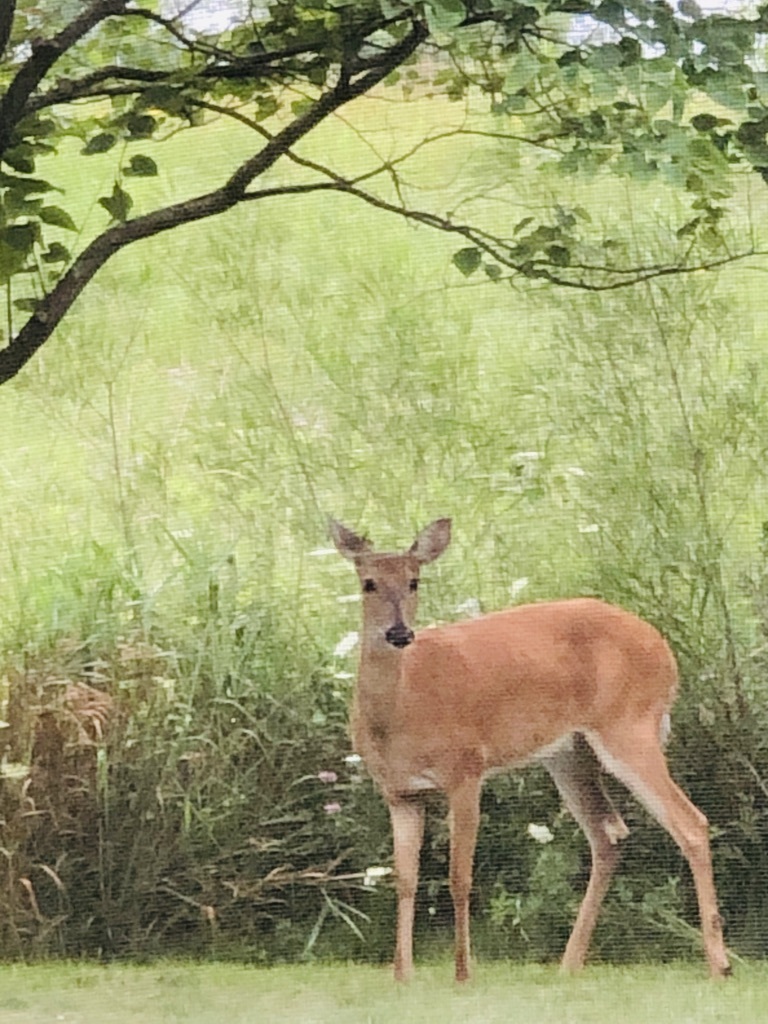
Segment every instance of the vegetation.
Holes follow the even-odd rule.
[[[161,963],[152,967],[98,967],[72,964],[6,968],[0,974],[0,1008],[10,1024],[30,1024],[62,1016],[91,1024],[108,1019],[116,1024],[184,1019],[192,1024],[215,1024],[224,1013],[235,1024],[252,1020],[256,1016],[283,1021],[352,1024],[362,1019],[377,1024],[386,1024],[406,1018],[416,1022],[433,1020],[436,1014],[450,1024],[476,1018],[494,1024],[508,1020],[511,1006],[522,1019],[545,1023],[598,1024],[620,1006],[627,1024],[644,1024],[651,1015],[662,1024],[757,1024],[762,1019],[766,987],[765,968],[744,968],[734,986],[709,984],[691,967],[676,966],[590,969],[583,977],[563,977],[553,968],[501,964],[481,967],[477,979],[461,989],[452,984],[448,965],[426,965],[412,983],[394,991],[388,971],[356,965],[279,967],[265,972],[228,965],[194,965]]]
[[[765,503],[766,367],[760,323],[762,263],[731,258],[760,249],[766,199],[740,124],[758,122],[757,74],[744,58],[760,20],[661,19],[680,46],[708,32],[703,49],[746,32],[740,64],[733,48],[694,72],[677,56],[662,107],[630,107],[651,126],[621,124],[622,98],[595,140],[573,125],[543,151],[527,105],[570,66],[592,83],[573,109],[584,111],[624,75],[661,72],[625,44],[576,44],[564,26],[559,44],[518,4],[465,5],[414,7],[392,3],[386,53],[349,58],[366,95],[339,94],[338,55],[321,68],[275,41],[289,69],[211,87],[207,68],[241,67],[266,30],[258,21],[223,34],[214,60],[209,39],[162,50],[175,63],[164,86],[205,111],[203,121],[113,69],[151,53],[143,45],[115,59],[134,31],[168,34],[176,23],[146,11],[83,38],[56,71],[83,99],[71,119],[54,79],[38,81],[25,99],[51,121],[30,152],[31,106],[15,124],[21,149],[4,166],[5,377],[38,352],[2,393],[7,429],[0,440],[3,691],[0,937],[5,956],[133,957],[172,953],[258,960],[336,955],[381,960],[391,955],[392,896],[386,814],[347,745],[346,722],[358,613],[348,566],[324,549],[328,513],[362,528],[383,545],[400,545],[431,517],[453,515],[457,539],[424,586],[423,620],[456,617],[518,600],[595,592],[646,615],[671,638],[684,672],[671,749],[676,774],[713,823],[716,870],[731,944],[743,954],[762,954],[767,938],[763,879],[768,852],[765,651],[768,581]],[[556,959],[582,889],[586,849],[547,781],[534,771],[489,785],[477,858],[477,951],[484,956]],[[686,956],[696,941],[690,882],[677,853],[641,812],[620,797],[633,837],[597,937],[597,955],[609,960]],[[263,152],[284,156],[304,125],[302,148],[251,194],[249,178],[227,213],[154,234],[143,228],[219,190]],[[435,813],[425,851],[418,956],[443,947],[448,912],[445,835]],[[4,73],[6,114],[41,49],[24,50],[24,33],[66,31],[73,12],[62,3],[17,6]],[[402,41],[427,26],[434,40],[473,39],[469,55],[451,41],[448,62],[429,50],[389,90],[381,76]],[[477,57],[490,23],[512,84],[488,90]],[[318,30],[320,6],[273,5],[295,36]],[[330,29],[365,5],[327,7]],[[298,78],[315,105],[291,110]],[[537,73],[521,85],[519,64],[536,52]],[[26,191],[29,181],[55,183],[62,196]],[[121,20],[117,0],[86,7]],[[84,73],[99,49],[109,76]],[[640,140],[624,177],[627,133]],[[693,108],[678,104],[694,83]]]
[[[766,175],[768,110],[761,53],[768,12],[704,15],[694,0],[678,12],[658,0],[538,0],[275,0],[262,4],[232,3],[232,15],[223,31],[189,20],[209,6],[200,0],[185,4],[123,0],[8,0],[0,16],[0,145],[1,171],[0,280],[7,294],[6,344],[0,355],[0,383],[11,379],[39,350],[106,262],[127,245],[244,205],[316,193],[345,195],[458,239],[454,263],[466,276],[481,270],[493,281],[522,279],[600,290],[723,263],[755,253],[755,244],[728,247],[719,225],[729,206],[734,168]],[[474,91],[496,123],[481,129],[507,150],[508,170],[521,171],[517,151],[526,146],[567,173],[605,173],[672,184],[686,198],[686,213],[676,226],[676,242],[659,261],[647,262],[612,236],[584,231],[583,208],[564,209],[558,201],[519,220],[498,220],[473,209],[466,194],[448,208],[444,193],[434,209],[414,207],[409,200],[408,158],[445,140],[444,131],[429,132],[395,157],[376,160],[360,171],[307,153],[302,146],[328,119],[384,83],[406,98],[428,90],[458,102]],[[215,154],[212,184],[202,189],[197,179],[186,194],[137,206],[133,186],[155,177],[168,152],[163,144],[180,130],[204,126],[214,115],[234,120],[250,134],[247,150],[231,163]],[[109,152],[111,173],[90,195],[103,217],[73,252],[65,240],[80,227],[71,210],[49,200],[61,183],[38,175],[38,162],[68,139],[78,141],[68,158],[86,181],[90,159]],[[303,174],[288,183],[272,175],[281,163],[292,163]],[[479,129],[469,121],[453,131],[473,138]]]

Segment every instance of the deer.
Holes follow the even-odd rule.
[[[604,769],[624,784],[670,834],[690,866],[696,890],[704,950],[712,978],[730,974],[713,876],[707,819],[672,779],[664,752],[679,676],[672,650],[657,629],[631,612],[592,597],[535,602],[415,631],[420,570],[443,554],[451,539],[451,519],[441,517],[422,530],[405,553],[375,552],[370,541],[332,519],[329,530],[338,553],[354,563],[362,590],[362,627],[359,639],[359,662],[350,718],[353,745],[388,804],[393,840],[397,902],[394,977],[405,982],[413,974],[413,927],[427,792],[442,791],[447,799],[449,828],[449,885],[454,911],[456,981],[465,982],[470,977],[470,898],[483,780],[499,771],[538,762],[549,772],[566,806],[586,836],[592,857],[589,881],[561,961],[564,971],[578,971],[584,964],[600,908],[620,857],[619,844],[630,832],[603,786]]]

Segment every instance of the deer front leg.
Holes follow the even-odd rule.
[[[394,972],[396,981],[405,981],[412,975],[413,969],[412,949],[415,902],[419,871],[419,858],[423,838],[425,811],[422,802],[411,800],[402,800],[389,805],[393,835],[397,893],[397,924]]]
[[[470,948],[470,897],[472,882],[474,853],[479,822],[481,781],[475,778],[465,780],[449,794],[450,858],[450,888],[454,906],[455,926],[455,978],[461,983],[469,978]]]

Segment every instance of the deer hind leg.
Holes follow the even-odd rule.
[[[718,978],[729,975],[730,969],[722,934],[722,921],[719,914],[712,867],[707,818],[688,798],[671,778],[659,738],[658,721],[651,720],[643,723],[620,723],[597,736],[589,735],[589,740],[605,767],[630,789],[674,839],[689,864],[694,880],[698,901],[704,948],[711,975]]]
[[[590,845],[592,861],[589,882],[561,962],[563,970],[574,971],[583,967],[600,909],[611,880],[620,859],[619,842],[628,835],[629,830],[604,790],[600,776],[600,766],[592,750],[582,736],[577,734],[569,745],[546,757],[542,762],[556,784],[565,805],[582,829]]]
[[[419,800],[401,800],[389,805],[393,836],[397,894],[397,923],[394,974],[397,981],[406,981],[413,973],[413,930],[415,902],[419,871],[419,859],[424,830],[425,808]]]
[[[450,864],[450,887],[454,908],[455,930],[455,980],[461,982],[469,979],[470,945],[470,896],[472,885],[473,863],[480,813],[480,798],[481,782],[479,778],[472,777],[464,780],[449,792]]]

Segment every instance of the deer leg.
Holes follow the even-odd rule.
[[[542,763],[553,779],[566,806],[582,829],[590,845],[592,862],[589,882],[561,962],[563,970],[574,971],[583,967],[600,908],[620,858],[619,842],[628,835],[628,828],[605,792],[600,777],[600,765],[582,735],[576,734],[572,744],[543,759]]]
[[[720,978],[728,975],[730,970],[722,933],[722,920],[719,914],[713,876],[707,818],[687,797],[671,778],[659,738],[657,723],[653,721],[646,724],[622,723],[597,737],[589,736],[589,740],[605,767],[630,789],[674,839],[690,866],[697,894],[704,947],[711,975]]]
[[[460,982],[469,979],[470,941],[470,897],[472,882],[474,854],[479,823],[481,782],[479,778],[472,777],[462,781],[449,795],[450,859],[450,888],[454,907],[455,929],[455,978]]]
[[[423,837],[425,813],[424,805],[418,800],[401,800],[389,805],[393,836],[397,894],[397,923],[394,973],[396,981],[405,981],[413,974],[413,930],[415,902],[419,871],[419,858]]]

